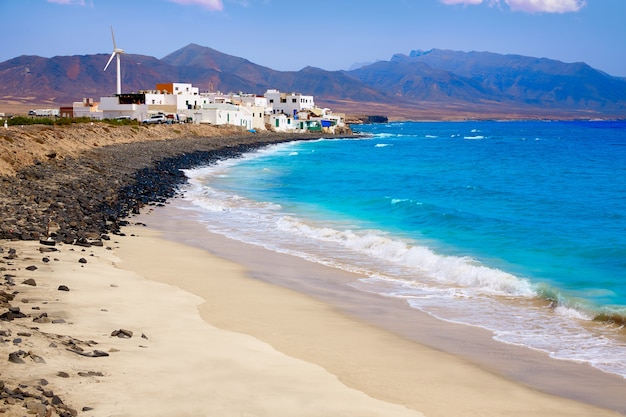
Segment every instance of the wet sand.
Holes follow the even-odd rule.
[[[184,255],[184,260],[213,256],[234,262],[233,267],[240,270],[237,280],[222,280],[207,271],[197,271],[200,276],[171,273],[163,282],[176,285],[205,299],[200,311],[204,320],[216,327],[249,335],[268,343],[284,354],[321,366],[349,387],[386,402],[401,404],[429,415],[481,414],[486,415],[599,415],[603,413],[590,405],[626,413],[622,397],[626,384],[625,379],[598,371],[586,365],[553,360],[543,353],[495,342],[489,333],[480,329],[443,322],[409,308],[404,302],[354,290],[348,284],[357,280],[358,276],[207,233],[188,217],[190,212],[178,210],[177,206],[187,204],[180,199],[171,204],[135,219],[148,224],[148,228],[131,229],[140,236],[184,243],[194,254]],[[187,262],[177,256],[177,265]],[[132,264],[136,271],[140,264]]]
[[[125,236],[114,236],[102,247],[83,248],[58,243],[54,252],[40,252],[42,245],[33,241],[1,242],[3,275],[12,275],[13,305],[19,306],[24,317],[1,322],[0,356],[20,352],[21,363],[7,361],[0,370],[1,392],[0,410],[8,416],[49,412],[52,417],[67,409],[84,416],[188,416],[211,415],[290,416],[448,416],[452,415],[527,416],[616,416],[621,414],[605,409],[620,403],[623,387],[609,376],[525,351],[515,352],[464,326],[453,326],[417,314],[400,302],[356,291],[345,285],[359,277],[215,236],[209,237],[194,223],[178,217],[172,204],[130,220],[149,224],[124,227]],[[596,408],[583,396],[578,401],[540,391],[501,371],[501,364],[514,364],[509,374],[534,375],[552,388],[576,385],[586,378],[578,392],[599,396]],[[15,258],[7,259],[8,248],[15,249]],[[37,285],[26,284],[32,278]]]

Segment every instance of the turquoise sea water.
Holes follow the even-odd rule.
[[[184,193],[205,226],[212,232],[367,276],[353,285],[355,289],[403,299],[413,307],[441,319],[489,329],[497,340],[546,351],[555,358],[587,362],[602,370],[626,377],[626,341],[624,323],[626,313],[626,122],[407,122],[353,127],[367,136],[357,139],[303,141],[273,146],[245,157],[186,172],[191,181]]]

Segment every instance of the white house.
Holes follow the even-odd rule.
[[[267,101],[268,112],[276,114],[277,113],[283,113],[289,115],[294,115],[303,110],[311,109],[315,107],[313,96],[309,96],[298,93],[282,93],[275,89],[268,89],[264,95]]]
[[[148,117],[149,108],[145,103],[145,99],[141,99],[138,94],[123,94],[119,96],[102,97],[99,106],[99,110],[102,111],[102,117],[105,119],[112,119],[120,117],[126,117],[132,119],[142,120]]]
[[[253,122],[253,112],[247,108],[227,103],[209,103],[204,105],[199,109],[180,109],[179,112],[186,115],[188,118],[192,119],[193,123],[204,123],[216,125],[229,125],[240,126],[247,129],[253,129],[255,125]],[[258,113],[262,113],[260,110]]]
[[[272,130],[279,132],[284,132],[293,131],[295,128],[294,119],[282,113],[270,114],[265,114],[265,122],[269,125]]]
[[[254,94],[244,94],[241,93],[237,94],[231,95],[230,99],[233,104],[237,104],[267,108],[268,104],[267,98],[265,97],[258,96]]]
[[[99,120],[103,118],[103,113],[99,107],[99,103],[94,102],[93,98],[83,98],[83,100],[79,102],[72,102],[71,114],[66,115],[64,114],[60,115],[63,117],[74,117],[78,118],[85,117],[96,120]],[[61,110],[65,111],[66,107]],[[69,111],[69,108],[66,109]]]
[[[245,120],[248,120],[252,123],[246,126],[248,130],[252,129],[257,130],[265,130],[265,106],[241,105],[240,108]]]

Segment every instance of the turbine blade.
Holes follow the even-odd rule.
[[[107,63],[104,68],[104,71],[106,71],[106,70],[116,54],[115,50],[110,57]]]
[[[116,48],[116,44],[114,36],[114,34],[112,26],[111,25],[111,30],[113,45],[115,51]]]

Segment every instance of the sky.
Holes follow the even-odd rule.
[[[331,70],[349,69],[355,64],[387,60],[397,53],[408,54],[413,50],[447,49],[459,51],[482,51],[550,58],[566,62],[584,62],[611,75],[626,77],[626,0],[317,0],[311,1],[289,0],[0,0],[0,14],[3,18],[0,27],[0,62],[23,55],[35,55],[46,57],[69,55],[110,54],[113,49],[111,31],[113,27],[117,47],[131,53],[161,58],[193,42],[277,70],[296,71],[308,66]]]

